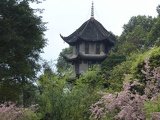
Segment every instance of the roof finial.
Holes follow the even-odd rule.
[[[92,1],[91,13],[91,17],[94,18],[94,1]]]

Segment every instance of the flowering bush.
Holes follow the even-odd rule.
[[[124,90],[124,91],[117,93],[112,94],[106,93],[102,93],[103,95],[103,97],[96,103],[92,105],[90,111],[91,109],[92,115],[90,115],[96,119],[100,119],[104,117],[105,117],[106,114],[110,114],[116,119],[123,119],[130,120],[138,118],[141,119],[145,119],[145,118],[144,114],[142,110],[143,106],[143,104],[142,102],[144,98],[141,96],[137,94],[132,93],[130,90],[130,88],[136,85],[141,85],[136,81],[132,83],[132,84],[128,82],[125,82],[123,86]],[[136,92],[135,90],[134,92]]]
[[[146,59],[145,62],[144,70],[141,70],[142,72],[145,76],[146,77],[145,84],[143,84],[137,81],[138,80],[133,81],[129,81],[129,80],[123,83],[123,88],[124,90],[118,93],[111,94],[109,93],[104,93],[100,92],[100,94],[103,94],[102,98],[97,102],[90,107],[91,114],[91,118],[98,119],[102,119],[109,116],[113,119],[137,120],[145,120],[146,118],[146,112],[144,111],[145,109],[144,102],[149,101],[156,101],[160,96],[159,88],[160,86],[160,67],[154,68],[152,71],[150,68],[148,59]],[[155,111],[157,112],[152,111],[154,112],[148,113],[151,114],[151,118],[148,118],[153,120],[157,119],[158,120],[159,118],[160,111]],[[143,87],[143,94],[139,94],[138,89],[135,89],[139,87]]]
[[[3,120],[34,120],[32,119],[36,120],[37,118],[36,114],[34,113],[37,109],[37,105],[33,105],[28,108],[18,107],[14,104],[10,102],[5,102],[5,103],[0,105],[0,119]]]

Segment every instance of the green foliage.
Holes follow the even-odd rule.
[[[149,64],[150,62],[149,66],[150,64],[150,68],[152,71],[154,67],[158,67],[160,64],[160,58],[159,60],[160,56],[160,48],[158,47],[156,47],[150,50],[145,53],[141,54],[138,56],[136,61],[134,62],[133,63],[132,68],[132,72],[135,78],[139,79],[142,83],[143,82],[145,81],[145,77],[142,73],[141,70],[145,69],[144,68],[144,63],[145,65],[144,61],[145,59],[149,59]]]
[[[38,101],[40,104],[40,112],[45,120],[49,120],[56,119],[61,120],[65,119],[66,120],[76,120],[74,119],[83,120],[88,120],[90,115],[89,106],[93,104],[97,100],[99,99],[100,95],[97,95],[97,91],[118,92],[123,90],[122,86],[124,81],[129,80],[132,85],[134,82],[135,78],[144,83],[145,75],[140,71],[144,69],[144,61],[149,54],[149,60],[151,68],[157,67],[160,63],[158,58],[160,58],[159,53],[160,49],[157,47],[149,50],[148,43],[148,32],[151,37],[155,37],[155,34],[150,34],[152,33],[156,33],[158,39],[158,27],[155,27],[155,32],[153,28],[158,20],[149,16],[137,16],[131,18],[128,24],[124,25],[124,30],[121,36],[118,37],[118,43],[115,48],[110,55],[102,64],[100,70],[94,68],[89,70],[87,74],[75,80],[72,84],[67,82],[68,76],[66,70],[68,70],[68,64],[64,61],[63,56],[65,54],[69,54],[72,52],[71,48],[67,48],[62,51],[59,56],[56,67],[57,67],[58,75],[53,72],[46,71],[39,79],[39,88],[41,89],[41,93],[38,97]],[[131,86],[129,90],[135,94],[135,89],[138,94],[143,95],[142,90],[144,93],[144,84],[141,86]],[[106,119],[112,119],[112,115],[108,115]],[[108,89],[104,89],[105,86]],[[153,43],[149,43],[150,45]],[[147,47],[147,49],[144,48]]]
[[[46,72],[45,74],[40,76],[39,81],[38,79],[39,86],[42,92],[42,94],[38,95],[38,100],[37,100],[39,104],[40,105],[39,110],[41,114],[43,119],[47,120],[51,120],[55,119],[60,120],[76,120],[74,119],[83,120],[88,120],[90,115],[89,106],[97,100],[99,99],[99,95],[96,94],[96,90],[91,87],[90,83],[86,84],[81,82],[77,82],[76,86],[75,84],[74,86],[69,83],[66,82],[67,78],[67,75],[62,77],[52,72]],[[90,82],[94,84],[96,83],[92,82]]]
[[[147,31],[145,31],[143,27],[140,25],[136,25],[138,26],[135,26],[133,30],[131,31],[133,32],[129,32],[126,37],[127,41],[128,40],[137,46],[137,48],[141,49],[139,48],[143,47],[141,46],[144,45],[146,38]]]
[[[114,53],[110,54],[108,58],[106,58],[104,62],[101,64],[101,67],[102,71],[107,70],[112,70],[115,65],[116,67],[116,65],[121,63],[122,62],[126,60],[126,57],[121,55],[122,56],[118,55],[115,55],[117,54]]]
[[[29,84],[34,81],[35,78],[37,73],[40,69],[40,65],[38,62],[40,58],[40,54],[46,44],[46,39],[44,39],[44,31],[46,31],[45,23],[43,22],[42,21],[40,16],[36,16],[35,14],[35,10],[31,8],[29,3],[31,0],[3,0],[0,3],[0,49],[1,47],[0,54],[0,86],[4,88],[0,90],[0,96],[2,96],[2,93],[4,99],[1,98],[2,101],[8,100],[15,101],[16,98],[18,103],[21,100],[17,98],[21,98],[19,97],[23,95],[23,102],[25,103],[26,96],[27,92],[25,92],[28,85]],[[5,91],[8,89],[10,89],[10,92],[6,94],[3,93],[3,90]],[[32,0],[32,1],[32,2],[36,2],[39,0]],[[13,94],[12,94],[11,90],[12,91],[17,92]]]
[[[61,53],[60,53],[58,58],[57,61],[56,68],[57,66],[57,71],[58,73],[63,75],[65,72],[67,70],[72,66],[64,60],[63,55],[67,55],[72,53],[72,48],[70,45],[70,47],[63,49]]]
[[[3,103],[3,102],[12,100],[13,102],[17,102],[17,100],[20,100],[21,96],[20,95],[22,91],[19,89],[21,86],[21,84],[17,83],[14,81],[4,81],[0,83],[0,94],[1,98],[0,96],[0,102]]]
[[[159,67],[160,63],[160,58],[159,60],[160,56],[160,47],[157,47],[153,48],[153,49],[149,51],[149,60],[151,68],[152,69],[155,67]]]
[[[160,5],[158,5],[156,9],[159,16],[160,16]]]
[[[138,52],[138,48],[137,48],[136,44],[133,43],[129,41],[124,41],[126,42],[122,42],[124,43],[120,45],[119,44],[117,54],[124,56],[127,56],[132,53],[137,52]]]
[[[139,16],[135,16],[131,17],[131,18],[128,23],[123,26],[124,32],[123,30],[123,34],[128,34],[128,33],[133,31],[134,30],[136,26],[140,25],[144,30],[144,31],[149,32],[151,29],[155,21],[155,19],[150,16],[147,16],[143,15],[145,16],[137,15]]]
[[[44,39],[44,31],[46,31],[45,23],[42,20],[40,16],[35,16],[35,10],[29,7],[30,2],[34,2],[38,3],[42,0],[1,0],[0,5],[0,74],[0,102],[7,101],[13,101],[19,104],[26,106],[37,103],[39,104],[39,109],[36,113],[29,109],[24,109],[24,116],[23,120],[37,119],[54,120],[88,120],[91,114],[89,108],[96,101],[101,97],[96,93],[99,91],[103,91],[114,92],[122,90],[122,83],[126,80],[125,75],[130,77],[126,79],[130,79],[133,83],[135,78],[144,83],[145,75],[140,71],[144,69],[144,59],[149,59],[150,70],[160,65],[160,48],[156,47],[150,50],[149,47],[158,46],[160,45],[160,17],[154,18],[150,16],[135,16],[130,19],[128,23],[123,26],[124,30],[121,36],[117,37],[118,41],[116,46],[110,55],[102,64],[100,70],[94,68],[89,70],[87,74],[75,80],[73,84],[67,82],[68,76],[68,71],[71,66],[63,59],[63,55],[72,53],[72,48],[70,47],[62,50],[57,61],[56,68],[57,66],[57,73],[53,72],[52,68],[47,62],[42,65],[44,68],[42,73],[38,80],[34,80],[37,73],[40,69],[39,59],[43,48],[46,44],[46,39]],[[160,98],[156,101],[149,101],[145,103],[145,111],[149,120],[151,117],[151,113],[156,112],[160,112]],[[138,86],[134,88],[132,85],[131,89],[132,93],[136,89],[140,93],[144,89]],[[105,119],[112,119],[112,115],[111,114]],[[156,10],[159,14],[159,5]],[[148,52],[144,52],[146,46],[147,48]],[[38,85],[34,85],[36,81]]]
[[[142,82],[144,83],[145,79],[145,75],[140,71],[143,70],[145,65],[144,60],[147,58],[149,58],[150,65],[150,69],[153,70],[154,67],[158,67],[160,63],[159,57],[160,59],[160,52],[159,54],[160,48],[158,47],[156,47],[144,53],[136,53],[130,54],[130,56],[125,59],[127,60],[113,67],[113,69],[109,70],[103,71],[103,75],[107,82],[108,89],[110,90],[117,91],[121,91],[122,89],[122,85],[125,79],[125,75],[129,75],[131,77],[126,79],[134,80],[132,79],[137,79]],[[105,64],[107,65],[105,66],[106,68],[110,65]],[[138,88],[141,89],[143,88]]]
[[[125,77],[125,74],[130,74],[130,69],[132,65],[132,60],[127,60],[126,62],[122,62],[122,63],[116,66],[110,71],[108,72],[110,72],[110,76],[107,82],[108,82],[109,86],[109,90],[110,89],[114,91],[121,91],[122,89],[123,82]]]
[[[46,29],[43,22],[42,22],[40,17],[34,15],[34,11],[29,7],[29,3],[25,1],[21,2],[17,5],[16,2],[12,0],[12,1],[5,2],[1,2],[0,7],[0,14],[2,19],[0,19],[0,24],[1,30],[0,28],[1,44],[0,58],[1,71],[5,71],[9,73],[6,77],[18,76],[22,74],[28,77],[32,77],[36,74],[34,73],[39,69],[39,65],[35,62],[39,59],[39,55],[42,51],[42,48],[46,45],[46,41],[43,37],[43,33]]]
[[[131,54],[132,53],[136,53],[143,50],[144,51],[146,47],[148,50],[148,34],[151,30],[156,20],[157,19],[150,17],[152,16],[142,16],[138,15],[140,16],[134,16],[130,19],[128,23],[123,26],[123,30],[124,29],[121,35],[121,36],[118,37],[117,49],[116,54],[121,55],[122,55],[126,56]]]
[[[19,120],[39,120],[40,118],[38,114],[36,114],[33,110],[27,109],[25,109],[23,110],[24,114],[23,112],[24,115],[22,119]]]
[[[29,107],[25,108],[24,108],[21,106],[16,106],[16,104],[9,102],[5,102],[4,104],[0,104],[0,116],[1,120],[38,120],[40,119],[38,115],[36,114],[37,106],[38,105],[33,105]]]
[[[88,71],[85,75],[80,77],[80,78],[76,80],[76,84],[81,85],[79,84],[84,84],[90,88],[90,89],[94,91],[94,90],[98,88],[102,88],[103,86],[106,82],[106,81],[103,76],[103,73],[100,71],[101,70],[94,67],[93,68],[88,70]]]
[[[121,91],[123,82],[124,82],[125,74],[131,74],[131,72],[132,62],[135,61],[135,60],[139,54],[135,53],[131,54],[126,58],[122,56],[118,56],[114,55],[116,56],[111,59],[110,58],[104,62],[106,62],[105,66],[102,67],[107,69],[102,69],[103,76],[106,80],[106,86],[107,86],[109,90],[114,91]],[[112,59],[114,59],[113,62],[113,66],[112,63]],[[113,67],[110,67],[111,66]]]
[[[111,116],[114,119],[118,120],[117,119],[123,120],[122,119],[128,120],[132,120],[137,119],[146,120],[146,115],[143,113],[146,112],[147,116],[149,116],[149,120],[159,120],[160,118],[160,108],[159,104],[160,100],[159,88],[160,84],[159,80],[160,76],[160,67],[158,67],[154,68],[154,71],[152,71],[148,68],[150,68],[148,60],[149,59],[145,60],[144,58],[145,62],[144,69],[142,73],[145,74],[146,78],[146,84],[144,85],[134,79],[134,81],[125,81],[123,84],[123,90],[119,92],[115,92],[111,94],[109,93],[102,92],[98,93],[103,95],[94,105],[93,103],[90,110],[92,111],[91,117],[101,120],[101,118],[108,117],[106,114],[110,114],[109,115],[109,120]],[[143,89],[143,93],[145,94],[139,94],[139,89],[142,85]],[[145,106],[144,108],[144,103],[148,103]],[[149,115],[152,115],[151,118]],[[147,109],[146,111],[144,110]]]
[[[147,40],[148,44],[148,45],[152,46],[156,45],[159,46],[160,44],[160,17],[158,17],[151,30],[148,35],[148,42]]]
[[[19,104],[23,104],[23,102],[25,102],[25,104],[30,105],[35,103],[34,101],[35,99],[37,88],[35,85],[32,84],[34,83],[28,82],[27,81],[23,87],[24,87],[26,88],[22,89],[22,85],[21,83],[17,83],[16,81],[4,81],[0,83],[0,93],[1,97],[0,98],[0,102],[2,103],[6,101],[11,101],[12,99],[12,102]],[[26,101],[23,101],[23,96],[25,100]],[[24,95],[21,94],[24,93]]]
[[[144,107],[143,111],[145,112],[147,120],[150,120],[151,119],[151,115],[155,112],[160,112],[160,98],[156,99],[158,100],[152,100],[144,102]]]

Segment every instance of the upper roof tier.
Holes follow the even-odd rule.
[[[105,29],[101,23],[97,21],[94,17],[91,17],[91,18],[81,25],[77,30],[67,37],[65,37],[60,34],[61,38],[66,42],[71,45],[81,41],[91,41],[93,42],[104,41],[108,42],[112,45],[114,45],[116,40],[115,36],[113,35]]]

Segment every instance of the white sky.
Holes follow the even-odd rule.
[[[67,36],[74,32],[77,29],[86,21],[90,18],[91,14],[91,6],[92,0],[47,0],[42,3],[37,5],[32,6],[35,8],[44,8],[45,10],[42,15],[43,16],[43,20],[44,22],[48,22],[47,26],[48,30],[45,32],[45,36],[48,40],[48,45],[44,48],[44,52],[41,57],[49,61],[50,60],[54,61],[58,58],[59,54],[62,50],[64,48],[68,47],[68,44],[63,42],[63,41],[59,35],[60,34],[64,35],[62,36]],[[112,31],[115,35],[120,35],[123,29],[122,30],[123,25],[127,23],[132,16],[143,15],[157,16],[156,7],[160,4],[160,0],[94,0],[95,11],[94,12],[95,19],[99,21],[108,31]]]

